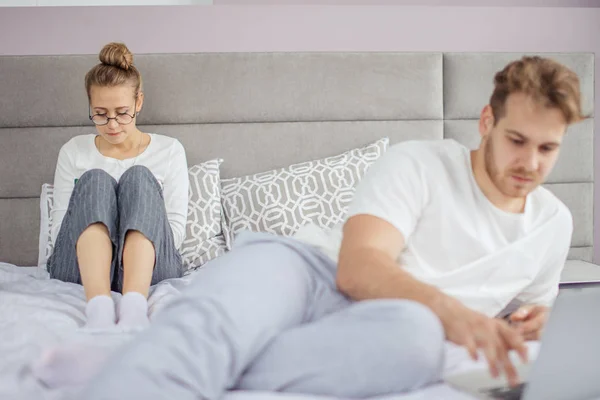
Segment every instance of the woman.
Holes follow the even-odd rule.
[[[100,51],[99,58],[101,63],[95,66],[86,74],[85,81],[90,110],[89,118],[96,126],[97,134],[76,136],[65,144],[60,151],[55,174],[55,206],[52,213],[53,227],[51,234],[54,248],[47,265],[51,278],[83,284],[87,299],[86,314],[88,328],[109,328],[117,324],[129,328],[143,327],[148,324],[147,298],[150,285],[165,279],[182,276],[182,261],[178,250],[184,238],[187,213],[189,185],[185,152],[180,142],[173,138],[140,131],[136,125],[136,120],[144,102],[141,75],[133,63],[133,55],[123,43],[109,43]],[[110,289],[123,293],[117,317]]]

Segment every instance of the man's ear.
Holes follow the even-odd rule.
[[[479,132],[483,140],[487,136],[493,127],[495,121],[491,106],[488,103],[482,110],[480,114],[479,125]]]

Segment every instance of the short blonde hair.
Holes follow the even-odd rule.
[[[582,114],[580,83],[577,74],[565,66],[551,59],[537,56],[526,56],[518,60],[511,62],[495,75],[494,80],[495,87],[490,99],[490,103],[496,123],[505,115],[505,106],[506,100],[511,93],[523,93],[532,97],[534,101],[548,108],[558,108],[562,113],[568,125],[586,118]]]

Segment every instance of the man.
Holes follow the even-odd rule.
[[[169,399],[216,399],[232,388],[284,391],[350,397],[365,397],[412,390],[440,379],[445,339],[468,349],[474,359],[482,352],[493,375],[504,373],[514,384],[518,379],[507,352],[515,350],[526,360],[525,340],[539,338],[550,307],[557,293],[559,279],[571,241],[572,219],[569,211],[555,196],[540,186],[555,165],[567,126],[582,119],[578,76],[550,59],[526,57],[508,65],[495,76],[495,88],[488,105],[483,108],[479,122],[481,146],[473,152],[451,140],[406,142],[395,145],[372,166],[358,187],[342,231],[299,233],[296,238],[279,238],[264,234],[242,234],[231,252],[211,262],[177,300],[173,302],[131,346],[118,353],[86,387],[83,398],[94,400],[120,398]],[[525,305],[505,320],[497,317],[512,300]]]

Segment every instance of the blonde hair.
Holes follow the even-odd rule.
[[[554,60],[537,56],[526,56],[510,63],[494,76],[494,90],[491,96],[490,103],[496,123],[505,115],[505,105],[507,97],[512,93],[523,93],[529,96],[536,102],[548,108],[555,108],[560,109],[568,125],[577,122],[585,118],[581,113],[581,98],[579,77],[572,70]]]
[[[134,88],[134,94],[136,98],[140,94],[142,83],[141,74],[133,64],[133,55],[124,43],[113,43],[108,44],[103,47],[99,54],[100,63],[89,70],[85,77],[85,85],[89,100],[90,98],[90,91],[92,86],[109,87],[124,85],[129,85]]]

